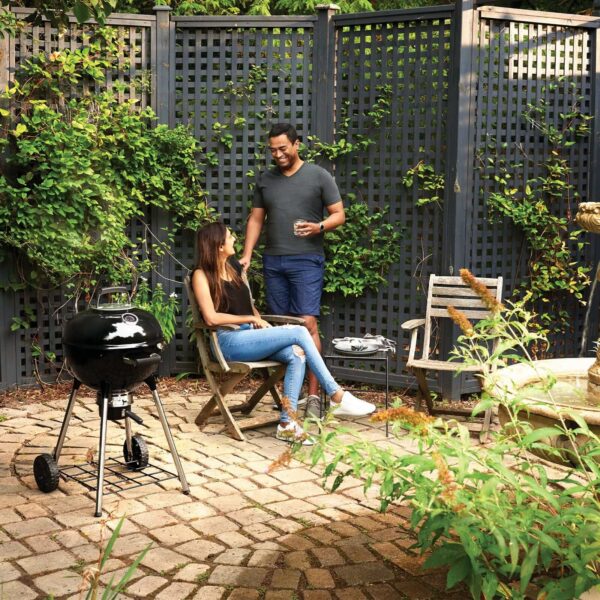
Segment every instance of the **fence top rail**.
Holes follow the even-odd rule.
[[[114,25],[125,26],[129,25],[134,26],[151,26],[155,24],[156,20],[155,15],[143,14],[111,13],[106,22],[107,25]],[[34,12],[34,8],[12,7],[10,9],[13,14],[20,18],[25,18]],[[78,22],[75,16],[71,14],[68,14],[69,23],[77,24]],[[85,24],[90,25],[96,24],[96,20],[91,19],[85,22]]]
[[[478,9],[481,18],[497,20],[504,20],[524,22],[539,24],[556,25],[568,27],[581,27],[595,29],[600,27],[600,18],[591,16],[579,15],[563,13],[538,11],[523,9],[509,8],[489,6],[483,6]]]
[[[217,28],[215,27],[232,28],[313,28],[318,17],[312,15],[302,16],[269,16],[271,17],[259,16],[243,15],[241,16],[171,16],[171,20],[177,27]]]
[[[454,11],[454,5],[442,5],[438,6],[393,10],[344,14],[337,14],[332,17],[336,25],[352,25],[382,23],[409,21],[428,20],[436,18],[446,18],[451,17]]]

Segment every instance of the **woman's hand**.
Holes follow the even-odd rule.
[[[272,325],[260,317],[256,316],[252,316],[250,322],[253,328],[257,328],[259,329],[272,327]]]

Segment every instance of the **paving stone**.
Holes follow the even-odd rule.
[[[217,534],[215,537],[221,542],[232,548],[248,546],[254,543],[255,541],[243,535],[236,531],[231,532],[226,532],[221,534]]]
[[[301,482],[282,485],[277,489],[293,499],[305,499],[311,497],[323,497],[324,493],[323,487],[311,481],[303,481]]]
[[[391,559],[391,562],[395,565],[406,571],[412,575],[417,576],[422,574],[422,566],[426,559],[426,557],[422,556],[417,557],[406,554],[401,554]]]
[[[263,473],[258,475],[253,476],[252,479],[258,485],[264,488],[275,487],[279,486],[281,483],[279,480],[269,475]]]
[[[315,546],[315,542],[304,537],[300,535],[292,534],[290,535],[282,536],[278,541],[292,549],[297,550],[304,550],[309,549]]]
[[[261,585],[265,578],[268,572],[265,568],[253,567],[254,568],[244,567],[226,566],[218,565],[211,574],[208,583],[220,585],[232,585],[257,588]]]
[[[306,590],[303,596],[304,600],[331,600],[331,595],[329,591],[323,590]]]
[[[160,588],[166,584],[169,581],[163,577],[153,576],[146,576],[128,585],[126,589],[127,594],[134,597],[149,598],[154,597],[153,594]]]
[[[157,547],[152,547],[142,560],[141,564],[161,574],[167,573],[174,569],[179,565],[185,564],[189,562],[189,558],[185,556],[167,548]]]
[[[35,575],[59,569],[67,568],[74,565],[75,559],[73,555],[63,550],[27,557],[16,561],[28,574]]]
[[[177,543],[181,543],[189,541],[198,537],[198,535],[196,531],[190,527],[182,524],[178,524],[151,530],[152,535],[157,538],[160,543],[164,545],[171,545]]]
[[[293,499],[280,502],[270,503],[267,508],[283,517],[288,517],[293,516],[312,510],[313,506],[303,500]]]
[[[216,511],[211,507],[200,501],[196,501],[191,504],[187,504],[171,508],[171,511],[175,517],[181,520],[190,521],[215,515]]]
[[[301,574],[300,570],[288,569],[276,569],[273,574],[271,585],[272,587],[276,588],[297,589],[299,585]]]
[[[368,550],[365,546],[361,545],[353,544],[352,545],[348,544],[340,547],[344,555],[348,558],[350,562],[357,563],[369,562],[377,560],[376,556]]]
[[[192,499],[179,491],[166,492],[146,494],[141,496],[141,501],[152,509],[161,509],[167,507],[173,507],[176,505],[188,504],[192,502]]]
[[[224,496],[220,496],[206,499],[206,503],[207,503],[216,508],[219,512],[227,513],[243,509],[251,505],[251,502],[246,498],[237,492],[236,494]]]
[[[408,579],[410,580],[400,581],[395,584],[395,588],[412,600],[416,600],[435,599],[439,592],[433,590],[423,582],[417,579]]]
[[[374,600],[398,600],[399,596],[399,592],[391,586],[386,584],[379,584],[375,585],[369,586],[366,590],[370,597]]]
[[[194,540],[178,546],[178,551],[199,561],[205,561],[227,549],[223,546],[214,542],[198,539],[200,540]]]
[[[346,564],[345,559],[341,555],[335,548],[326,547],[324,548],[313,548],[311,551],[319,562],[320,566],[326,567]]]
[[[33,600],[38,598],[38,593],[20,581],[13,580],[2,584],[0,588],[0,592],[3,598],[9,599],[28,600]]]
[[[51,538],[56,541],[61,545],[67,548],[72,548],[72,547],[84,544],[86,540],[79,532],[72,530],[67,530],[52,534]]]
[[[305,512],[295,515],[295,517],[299,522],[304,523],[305,527],[326,525],[330,524],[330,518],[321,516],[318,512]]]
[[[0,562],[0,598],[2,597],[1,592],[1,588],[2,582],[6,582],[11,581],[17,579],[21,576],[21,572],[8,562]]]
[[[320,476],[302,467],[300,468],[289,468],[278,470],[272,473],[273,477],[284,483],[294,483],[314,480]]]
[[[305,528],[305,526],[298,522],[291,519],[279,518],[275,518],[269,521],[269,525],[278,529],[286,533],[294,533],[301,530]]]
[[[331,544],[340,539],[338,535],[330,530],[323,527],[313,527],[315,528],[310,528],[303,531],[303,535],[307,536],[324,544]]]
[[[381,562],[372,562],[368,563],[360,564],[349,566],[335,567],[334,572],[349,585],[365,585],[377,582],[388,581],[394,579],[394,573]]]
[[[278,590],[276,591],[270,590],[266,592],[265,600],[297,600],[298,597],[294,591],[290,590]]]
[[[14,509],[10,508],[5,508],[0,510],[0,525],[4,525],[8,523],[21,522],[23,518]]]
[[[32,552],[22,544],[18,542],[6,542],[0,545],[0,560],[10,560],[14,558],[20,558],[23,556],[29,556]]]
[[[81,586],[81,577],[70,570],[63,570],[36,578],[32,582],[47,595],[60,596],[77,592]],[[15,596],[17,599],[19,596]]]
[[[209,565],[201,563],[190,563],[180,569],[173,574],[172,578],[176,580],[180,580],[195,583],[200,583],[205,573],[207,573],[210,569]]]
[[[228,597],[227,600],[259,600],[261,596],[260,592],[256,590],[248,588],[235,588]]]
[[[147,536],[141,533],[135,533],[135,534],[124,536],[119,536],[114,545],[110,556],[122,557],[120,556],[136,555],[136,556],[151,544],[155,547],[155,542]]]
[[[160,592],[155,598],[157,600],[184,600],[189,597],[196,587],[194,584],[181,582],[177,582],[171,584]]]
[[[285,564],[289,567],[304,570],[311,568],[312,562],[308,552],[304,551],[295,551],[284,554],[284,560]]]
[[[251,567],[255,566],[272,567],[277,563],[281,555],[281,553],[277,551],[269,550],[258,550],[253,553],[248,562],[248,566]]]
[[[215,516],[190,522],[190,526],[204,536],[210,536],[230,531],[235,531],[239,529],[240,525],[230,520],[223,516]]]
[[[173,525],[179,522],[178,519],[164,509],[152,510],[137,514],[129,517],[133,522],[149,529],[153,529],[156,527],[165,527],[168,525]]]
[[[220,564],[234,565],[238,566],[242,564],[248,557],[252,551],[248,549],[238,548],[233,549],[229,549],[223,552],[217,556],[214,560],[215,563]]]
[[[347,522],[341,522],[338,520],[335,522],[333,522],[328,525],[327,528],[335,533],[340,536],[345,537],[353,537],[361,534],[360,530]]]
[[[336,598],[339,600],[368,600],[362,591],[356,588],[344,588],[340,589],[336,589],[335,592]]]
[[[130,564],[124,565],[120,568],[114,569],[115,564],[111,559],[104,565],[102,575],[100,576],[100,580],[104,586],[109,585],[112,579],[112,586],[117,584],[129,570]],[[137,568],[128,580],[131,582],[145,576],[143,572],[138,569]],[[122,561],[117,561],[122,564]]]
[[[62,528],[56,522],[47,517],[40,517],[37,518],[3,525],[4,530],[10,535],[16,539],[20,539],[33,536],[60,530]]]
[[[310,587],[315,588],[335,588],[335,583],[328,569],[311,568],[304,571],[305,576]]]
[[[38,536],[34,536],[23,541],[32,549],[34,553],[41,554],[59,550],[62,548],[51,536],[45,535],[40,535]]]
[[[244,527],[244,532],[254,538],[258,539],[262,541],[273,539],[279,537],[280,533],[274,530],[263,523],[258,523],[250,525]]]
[[[229,513],[228,517],[236,521],[242,525],[248,525],[256,523],[268,522],[272,517],[272,515],[261,509],[252,507]]]
[[[218,496],[236,495],[237,489],[223,482],[210,482],[204,485],[206,488]]]
[[[221,600],[226,591],[226,587],[216,586],[205,586],[201,587],[193,598],[193,600]]]
[[[257,489],[244,493],[249,498],[254,502],[264,505],[272,502],[276,502],[288,500],[290,497],[282,493],[276,489],[270,488],[264,488],[260,489]]]

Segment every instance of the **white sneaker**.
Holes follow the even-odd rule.
[[[340,402],[339,403],[331,402],[331,411],[334,416],[361,417],[368,415],[374,412],[376,408],[374,404],[364,401],[356,397],[348,391],[345,391]]]
[[[300,443],[304,446],[308,446],[313,445],[313,441],[299,424],[294,421],[290,421],[284,428],[279,423],[276,432],[276,438],[289,443]]]

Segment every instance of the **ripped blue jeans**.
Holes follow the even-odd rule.
[[[306,366],[314,373],[326,394],[332,395],[340,388],[331,375],[306,328],[300,325],[287,325],[261,329],[254,329],[244,325],[237,330],[218,330],[217,334],[222,353],[227,361],[252,361],[270,359],[287,364],[284,380],[284,395],[289,399],[292,410],[296,411],[298,401],[304,378]],[[286,422],[290,420],[284,408],[281,412],[281,421]],[[304,354],[293,348],[294,345],[302,348]]]

